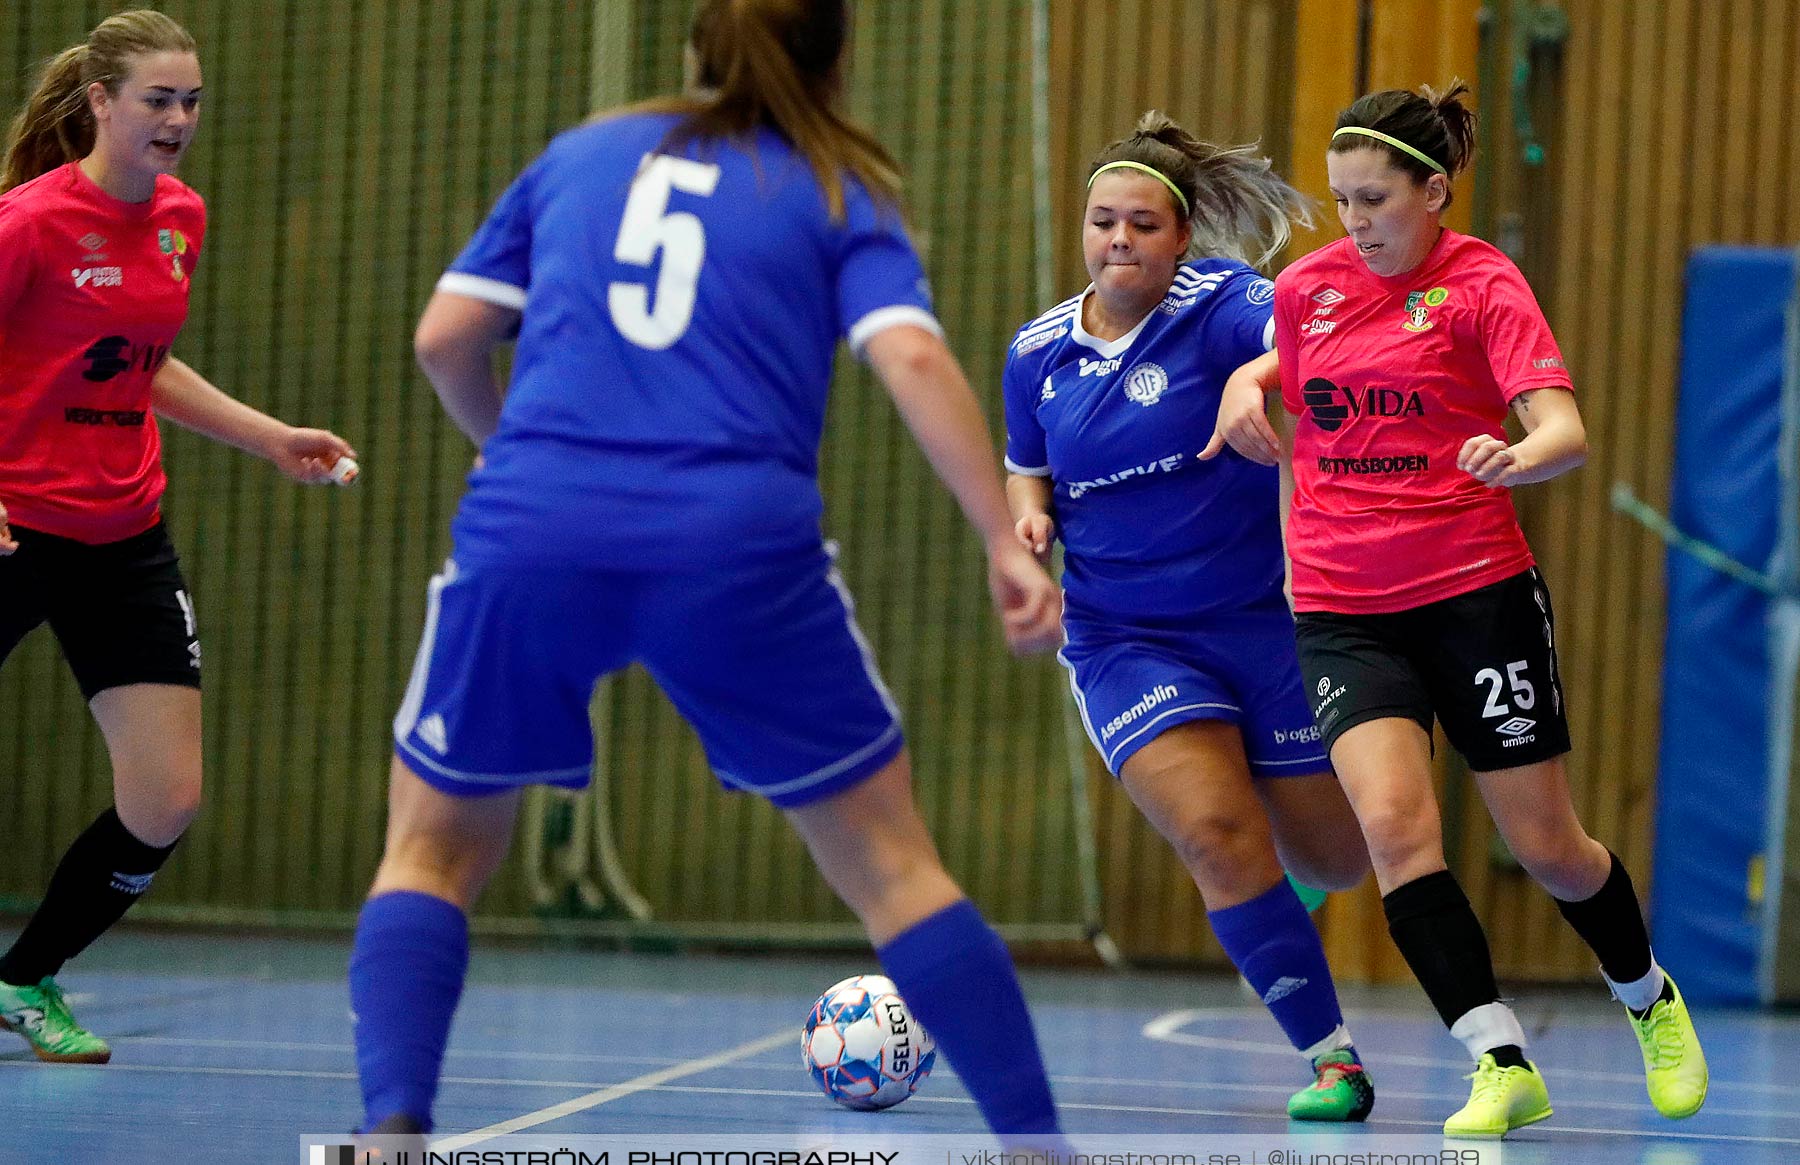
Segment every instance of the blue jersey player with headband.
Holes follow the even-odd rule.
[[[1197,455],[1211,433],[1228,376],[1273,348],[1272,285],[1238,255],[1254,245],[1266,260],[1286,244],[1290,221],[1306,221],[1306,202],[1247,147],[1211,147],[1154,110],[1092,163],[1082,244],[1091,286],[1022,327],[1009,351],[1004,373],[1009,495],[1020,541],[1042,556],[1056,536],[1065,548],[1064,662],[1088,735],[1141,811],[1175,849],[1197,884],[1221,946],[1313,1067],[1314,1084],[1291,1097],[1287,1113],[1300,1120],[1357,1121],[1369,1113],[1375,1095],[1345,1027],[1319,936],[1282,864],[1312,885],[1348,889],[1369,869],[1352,813],[1321,748],[1297,664],[1293,619],[1285,599],[1276,471],[1236,455],[1201,462]]]
[[[612,112],[560,136],[510,187],[439,285],[415,337],[419,359],[452,418],[483,450],[453,524],[454,556],[432,583],[419,657],[396,722],[386,849],[358,926],[349,974],[367,1132],[429,1131],[441,1061],[469,960],[466,912],[505,854],[523,785],[585,785],[593,756],[587,708],[598,677],[640,661],[696,730],[718,780],[783,808],[829,882],[863,920],[886,971],[957,1071],[991,1128],[1014,1145],[1054,1144],[1058,1119],[1009,952],[943,868],[914,801],[898,718],[821,535],[817,461],[833,353],[842,338],[872,364],[938,473],[987,542],[991,593],[1015,651],[1055,646],[1060,592],[1014,536],[986,425],[932,314],[922,268],[901,223],[895,166],[881,146],[839,112],[849,15],[844,0],[710,0],[698,12],[691,46],[696,85],[689,95]],[[504,400],[490,368],[493,349],[516,336],[512,378]]]

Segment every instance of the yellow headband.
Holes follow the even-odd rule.
[[[1088,185],[1089,189],[1101,174],[1116,169],[1131,169],[1147,174],[1161,181],[1175,197],[1184,217],[1191,215],[1188,199],[1170,178],[1155,168],[1136,161],[1128,160],[1117,160],[1098,167],[1090,178]]]
[[[1424,163],[1437,172],[1448,177],[1448,171],[1444,166],[1416,148],[1394,137],[1372,129],[1351,126],[1338,129],[1333,133],[1333,139],[1346,134],[1364,136],[1384,143],[1400,150]]]

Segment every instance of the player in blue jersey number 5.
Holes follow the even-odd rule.
[[[608,113],[558,137],[506,192],[439,285],[417,329],[417,355],[450,415],[484,453],[453,523],[454,556],[433,582],[418,661],[396,722],[386,849],[358,927],[349,975],[367,1131],[425,1131],[469,952],[465,913],[505,854],[523,785],[584,786],[593,757],[587,705],[598,677],[640,661],[693,726],[722,785],[763,795],[786,812],[831,884],[864,921],[886,971],[947,1056],[994,1131],[1026,1138],[1056,1134],[1056,1112],[1008,951],[943,868],[914,800],[897,711],[876,669],[822,535],[817,460],[834,351],[840,338],[871,363],[939,475],[987,543],[991,594],[1014,650],[1045,650],[1056,642],[1060,590],[1015,537],[986,425],[932,313],[921,265],[902,226],[895,163],[839,110],[849,14],[843,0],[715,0],[700,7],[691,42],[696,84],[689,94]],[[490,353],[516,335],[512,380],[503,398],[491,372]]]
[[[1354,817],[1329,767],[1301,684],[1291,615],[1284,598],[1276,471],[1234,454],[1201,463],[1196,454],[1211,433],[1227,376],[1271,348],[1273,285],[1244,261],[1248,253],[1271,257],[1306,213],[1305,201],[1247,147],[1223,149],[1200,142],[1154,111],[1092,163],[1084,215],[1083,250],[1092,285],[1020,329],[1004,367],[1008,490],[1021,542],[1042,555],[1057,536],[1065,546],[1065,664],[1089,737],[1142,812],[1174,847],[1197,884],[1219,943],[1314,1068],[1315,1083],[1292,1097],[1287,1112],[1300,1120],[1363,1120],[1374,1093],[1345,1028],[1320,939],[1282,864],[1313,885],[1347,889],[1369,869]]]

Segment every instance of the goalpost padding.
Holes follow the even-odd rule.
[[[1783,666],[1779,614],[1791,610],[1794,567],[1793,475],[1791,431],[1784,441],[1783,387],[1795,261],[1785,250],[1720,247],[1697,250],[1688,266],[1670,515],[1675,528],[1770,576],[1777,594],[1750,586],[1675,548],[1668,553],[1668,602],[1651,925],[1659,960],[1676,972],[1687,996],[1697,1002],[1754,1002],[1765,996],[1770,964],[1769,889],[1779,885],[1785,864],[1785,801],[1787,744],[1792,736],[1793,667]]]

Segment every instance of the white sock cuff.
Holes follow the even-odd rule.
[[[1310,1062],[1329,1052],[1349,1048],[1354,1044],[1346,1025],[1340,1024],[1324,1038],[1301,1052]]]
[[[1507,1004],[1496,1001],[1470,1010],[1451,1025],[1450,1033],[1466,1046],[1472,1059],[1479,1060],[1481,1055],[1499,1046],[1510,1044],[1523,1048],[1526,1044],[1525,1036],[1516,1016]]]
[[[1662,993],[1666,976],[1653,957],[1649,971],[1638,980],[1622,983],[1613,981],[1601,971],[1602,979],[1607,983],[1613,997],[1632,1010],[1641,1011],[1650,1007]]]

